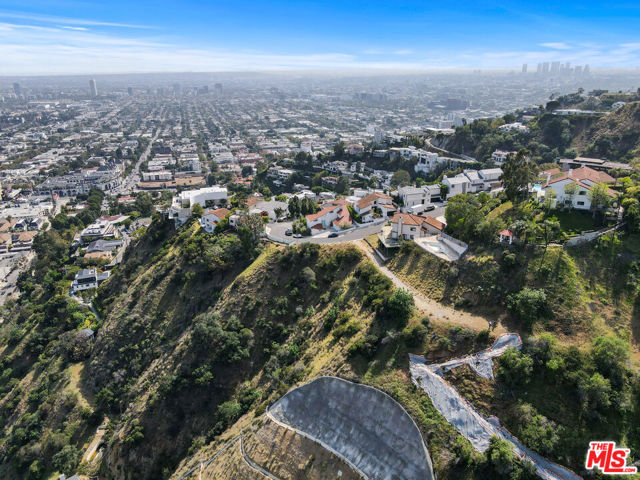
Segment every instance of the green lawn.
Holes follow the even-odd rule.
[[[596,230],[603,227],[597,219],[593,220],[591,212],[584,212],[573,210],[569,210],[565,211],[561,210],[554,210],[545,215],[544,220],[555,216],[560,224],[561,230],[570,235],[576,235],[588,230]]]

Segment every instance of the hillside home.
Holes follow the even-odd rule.
[[[338,230],[345,227],[350,227],[352,224],[351,217],[349,213],[346,201],[342,200],[336,200],[328,204],[325,204],[321,210],[314,214],[307,215],[306,218],[307,227],[311,229],[313,233],[317,233],[323,230]]]
[[[390,196],[384,193],[374,192],[363,197],[354,203],[353,207],[355,211],[361,218],[362,223],[372,222],[374,218],[375,209],[380,210],[382,217],[388,217],[392,215],[396,212],[396,207],[392,204],[392,200]]]
[[[508,156],[511,154],[515,155],[518,152],[512,151],[507,151],[497,150],[492,153],[491,158],[492,162],[499,167],[503,165],[506,161]]]
[[[87,243],[96,240],[106,238],[114,238],[116,235],[116,231],[114,225],[110,221],[106,220],[102,220],[98,219],[93,223],[88,226],[82,231],[80,235],[83,242]]]
[[[217,224],[225,218],[231,212],[225,208],[218,208],[220,209],[209,210],[205,211],[200,221],[201,226],[203,227],[205,231],[209,233],[213,233]]]
[[[72,293],[93,288],[97,288],[100,284],[110,276],[110,272],[98,272],[94,267],[89,269],[81,269],[76,275],[71,285],[71,291]]]
[[[448,187],[448,190],[446,196],[447,199],[459,194],[469,193],[471,189],[471,183],[467,176],[462,173],[452,177],[444,176],[442,180],[442,184]]]
[[[417,205],[429,205],[431,202],[431,190],[426,186],[419,187],[409,186],[398,188],[398,196],[401,200],[405,210]]]
[[[183,224],[191,217],[191,210],[193,206],[197,204],[203,207],[207,207],[207,204],[220,205],[226,205],[227,201],[227,187],[213,186],[194,190],[182,191],[178,196],[174,197],[172,204],[167,213],[169,218],[174,219],[177,227]]]
[[[439,234],[443,232],[445,225],[433,217],[426,217],[404,213],[397,213],[392,220],[391,227],[391,238],[396,239],[401,238],[405,240],[412,240],[426,236]]]
[[[558,169],[553,169],[541,173],[546,177],[546,181],[542,188],[546,197],[548,191],[554,191],[556,196],[555,204],[567,206],[580,210],[589,210],[591,207],[591,202],[589,198],[589,190],[598,183],[602,183],[610,185],[615,183],[615,179],[606,173],[594,170],[588,167],[581,167],[576,169],[572,169],[563,172]],[[566,192],[569,185],[575,185],[575,193]],[[609,189],[609,194],[614,197],[617,196],[617,192]]]

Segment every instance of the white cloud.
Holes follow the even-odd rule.
[[[69,30],[80,31],[87,31],[90,29],[83,27],[65,26],[60,26],[60,28]]]
[[[317,69],[358,69],[415,70],[442,68],[517,68],[522,63],[533,64],[544,61],[570,61],[574,64],[589,64],[593,67],[634,67],[640,64],[640,43],[628,43],[606,48],[594,45],[576,45],[568,49],[506,50],[488,50],[479,48],[459,49],[433,49],[429,51],[391,50],[369,50],[355,54],[340,52],[286,54],[254,50],[250,51],[207,47],[183,46],[162,36],[154,35],[134,36],[110,31],[106,33],[74,24],[38,25],[0,22],[0,55],[3,75],[151,72],[204,71],[227,71]]]
[[[549,42],[547,43],[542,43],[538,45],[540,46],[557,50],[568,50],[572,48],[564,42]]]
[[[7,18],[17,20],[22,20],[58,24],[81,25],[89,26],[112,27],[140,29],[153,29],[154,27],[144,25],[110,22],[106,22],[88,19],[84,19],[64,17],[18,12],[0,11],[0,18]]]

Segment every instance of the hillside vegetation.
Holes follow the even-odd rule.
[[[629,162],[635,158],[640,158],[640,101],[628,103],[609,114],[599,119],[586,128],[582,129],[572,140],[572,146],[579,152],[588,156],[594,156],[600,158],[617,159]]]
[[[452,136],[440,134],[433,140],[437,145],[453,152],[472,156],[482,162],[488,161],[494,150],[518,151],[525,148],[531,152],[533,160],[539,164],[552,162],[561,157],[573,158],[577,155],[629,162],[640,156],[640,102],[633,101],[601,117],[582,115],[559,116],[549,111],[542,112],[527,124],[529,132],[513,131],[502,131],[498,128],[505,123],[517,120],[516,116],[510,114],[492,121],[486,120],[476,120],[456,129]]]
[[[274,460],[292,438],[261,429],[265,409],[291,388],[323,375],[334,375],[375,386],[395,398],[415,420],[429,449],[438,479],[507,478],[491,459],[491,452],[480,456],[437,412],[426,395],[411,383],[408,368],[408,352],[439,358],[477,351],[491,343],[490,335],[432,322],[414,307],[412,296],[396,288],[354,245],[321,246],[307,243],[292,247],[248,243],[233,233],[207,235],[194,220],[177,230],[157,216],[143,236],[128,249],[123,263],[99,289],[94,302],[101,318],[95,318],[86,307],[68,298],[69,275],[49,273],[24,279],[30,293],[5,308],[0,328],[3,368],[2,427],[0,443],[2,478],[42,479],[58,473],[99,473],[104,478],[119,480],[177,478],[181,472],[207,458],[240,433],[255,432],[246,445],[261,461],[300,476],[296,466]],[[511,267],[514,284],[558,284],[557,293],[548,292],[554,314],[544,326],[567,335],[591,329],[578,316],[594,302],[596,289],[586,304],[585,284],[575,276],[584,271],[583,261],[551,248],[540,260],[516,257]],[[462,296],[478,307],[508,293],[506,262],[500,254],[479,254],[456,272],[404,248],[393,267],[402,274],[401,255],[416,267],[432,272],[430,295],[442,300]],[[107,419],[103,456],[92,463],[80,461],[96,427]],[[324,453],[302,442],[292,459],[301,467]],[[208,478],[244,478],[240,461],[236,471],[213,466]],[[509,478],[530,478],[527,469],[512,458]],[[97,331],[94,343],[78,341],[77,332],[88,325]],[[570,274],[565,281],[552,280],[558,269]],[[603,411],[617,412],[621,404],[609,401]],[[550,392],[562,385],[538,379]],[[228,462],[238,462],[238,451],[228,450]],[[636,377],[631,373],[624,373],[626,386]],[[471,278],[477,279],[478,289],[469,288]],[[620,319],[621,333],[630,327]],[[587,422],[585,435],[596,428]],[[629,308],[620,296],[622,310]]]

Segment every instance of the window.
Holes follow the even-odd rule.
[[[580,190],[578,194],[579,195],[586,195],[586,191],[584,190]]]
[[[582,206],[586,205],[585,204],[585,202],[583,201],[579,201],[578,200],[577,205]]]

